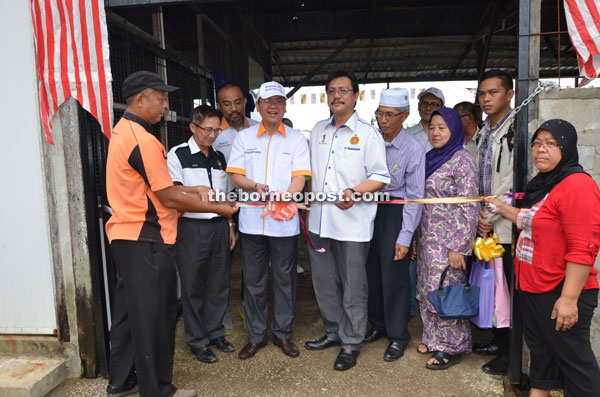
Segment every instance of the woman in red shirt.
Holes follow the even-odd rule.
[[[497,199],[486,200],[488,209],[514,222],[521,231],[516,248],[515,268],[516,286],[519,296],[525,340],[531,351],[530,383],[532,396],[548,396],[551,389],[564,388],[567,396],[600,396],[600,370],[590,344],[590,325],[594,310],[598,302],[598,272],[594,267],[600,240],[600,192],[596,183],[579,164],[576,129],[567,121],[557,119],[544,122],[532,137],[532,160],[540,172],[527,184],[524,198],[529,208],[517,209]]]

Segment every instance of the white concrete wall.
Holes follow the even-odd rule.
[[[3,60],[0,64],[0,73],[2,84],[2,94],[0,98],[0,119],[2,123],[2,154],[0,158],[1,179],[0,196],[0,333],[25,334],[51,334],[56,327],[55,304],[53,288],[52,263],[50,251],[45,191],[41,157],[41,145],[46,145],[39,120],[39,107],[30,1],[0,1],[0,38]]]
[[[530,133],[534,132],[542,122],[550,119],[561,118],[572,123],[578,131],[578,148],[580,159],[580,163],[584,168],[596,181],[600,186],[600,117],[599,113],[600,107],[600,88],[573,88],[571,89],[554,89],[547,93],[542,93],[540,97],[539,106],[538,120],[531,123],[529,127]],[[592,345],[599,361],[600,361],[600,309],[596,309],[591,331]],[[596,258],[596,269],[600,270],[600,258]]]

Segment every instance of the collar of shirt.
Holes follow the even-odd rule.
[[[132,121],[136,123],[141,125],[147,132],[151,133],[153,132],[152,127],[152,125],[145,120],[138,116],[132,113],[125,111],[123,115],[123,117],[127,120]]]
[[[224,130],[230,127],[230,126],[226,119],[223,116],[221,123],[221,129]],[[242,129],[244,129],[250,127],[250,123],[248,119],[245,116],[244,118],[244,125]]]
[[[258,131],[256,136],[259,137],[264,134],[268,134],[268,133],[262,121],[261,121],[259,126]],[[280,133],[285,139],[286,135],[286,132],[285,127],[283,123],[280,123],[276,131],[276,133]]]
[[[509,109],[499,120],[496,125],[492,127],[491,124],[491,117],[489,116],[485,119],[484,124],[484,128],[488,131],[492,132],[492,133],[503,124],[505,120],[509,117],[513,110],[514,109],[510,108]]]
[[[399,150],[401,149],[402,143],[406,134],[405,130],[403,127],[402,129],[398,134],[392,141],[393,142],[385,142],[385,146],[388,147],[392,146]]]
[[[356,111],[354,111],[354,112],[350,118],[342,125],[337,129],[346,128],[347,128],[351,130],[352,131],[356,131],[356,125],[358,121],[358,115]],[[330,124],[335,130],[335,120],[333,115],[330,120]]]
[[[195,154],[199,152],[203,154],[204,156],[204,154],[199,147],[192,136],[188,141],[188,146],[189,144],[191,154]],[[213,156],[217,154],[211,145],[209,148],[209,155],[206,157],[209,158]]]

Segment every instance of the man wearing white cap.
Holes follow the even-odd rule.
[[[421,204],[392,205],[378,204],[374,227],[374,233],[370,243],[367,261],[367,274],[369,294],[368,305],[368,315],[372,328],[365,337],[365,343],[371,343],[385,336],[389,339],[389,344],[384,354],[384,361],[395,361],[401,357],[411,338],[408,328],[411,305],[411,291],[409,267],[411,241],[421,215]],[[403,129],[403,123],[409,115],[408,91],[403,88],[393,88],[382,91],[379,106],[375,114],[385,142],[387,167],[391,176],[391,182],[382,191],[389,193],[392,199],[407,199],[422,198],[424,193],[425,173],[425,151],[421,144]]]
[[[435,87],[431,87],[418,94],[418,109],[420,117],[420,122],[412,127],[407,128],[407,132],[410,134],[421,143],[427,152],[433,148],[429,142],[427,131],[429,128],[429,123],[433,112],[444,105],[445,99],[442,90]]]
[[[245,207],[240,210],[239,226],[243,259],[242,263],[244,278],[244,304],[246,324],[250,337],[249,343],[242,348],[239,354],[239,359],[248,359],[254,356],[258,350],[266,345],[268,312],[267,305],[268,266],[271,262],[274,303],[272,331],[274,344],[290,357],[297,357],[300,353],[291,338],[296,298],[297,237],[299,233],[299,221],[297,213],[290,220],[278,221],[270,217],[262,218],[265,208],[255,207]],[[309,152],[306,139],[300,132],[284,125],[282,121],[286,108],[285,88],[277,82],[265,82],[259,89],[257,108],[262,117],[261,123],[240,131],[233,145],[226,172],[232,174],[233,185],[248,192],[257,192],[264,198],[268,193],[284,191],[292,194],[303,191],[306,176],[311,177]]]

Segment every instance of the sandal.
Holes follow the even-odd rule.
[[[426,368],[433,370],[441,370],[446,369],[452,366],[461,362],[463,357],[460,354],[456,355],[451,355],[444,352],[439,351],[435,353],[430,357],[436,359],[439,363],[425,364]]]
[[[428,354],[429,352],[428,348],[424,343],[420,343],[417,347],[417,349],[416,349],[419,354]],[[425,351],[421,350],[422,345],[423,346],[425,347]]]

